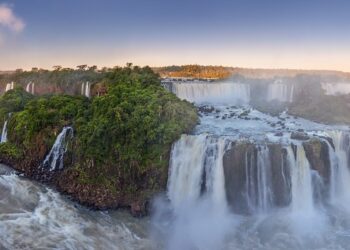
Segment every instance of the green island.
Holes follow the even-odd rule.
[[[17,72],[9,76],[3,76],[2,80],[12,78],[20,83],[30,79],[36,82],[40,92],[40,85],[45,86],[45,81],[50,80],[49,87],[57,90],[55,94],[47,94],[42,86],[42,93],[35,95],[27,93],[21,85],[0,96],[0,128],[8,119],[8,142],[0,144],[0,161],[12,166],[27,176],[49,184],[83,204],[100,209],[124,207],[129,208],[134,215],[146,214],[148,201],[154,194],[165,189],[167,180],[169,159],[172,143],[179,138],[181,134],[191,131],[198,122],[197,111],[194,105],[181,100],[161,86],[159,75],[155,73],[148,67],[139,67],[129,64],[124,68],[119,67],[98,71],[94,69],[82,67],[77,70],[56,69],[52,71],[33,70],[29,72]],[[67,126],[72,127],[74,136],[67,138],[67,151],[64,157],[64,169],[56,171],[49,171],[42,167],[42,162],[52,147],[58,134]],[[80,82],[91,80],[91,98],[73,94],[80,87]],[[72,93],[72,95],[62,94],[62,89]]]

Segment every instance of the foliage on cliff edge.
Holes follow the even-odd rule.
[[[72,126],[74,130],[74,138],[67,153],[65,171],[73,171],[78,177],[76,181],[83,184],[100,188],[106,188],[117,196],[126,199],[141,199],[164,187],[167,175],[168,159],[172,143],[183,133],[190,131],[197,123],[197,115],[195,107],[188,102],[179,100],[176,96],[161,87],[159,77],[148,67],[142,68],[129,66],[124,68],[116,68],[105,75],[101,82],[107,89],[106,94],[89,99],[81,96],[53,95],[36,97],[25,94],[23,90],[16,90],[10,91],[0,98],[0,103],[25,99],[22,106],[17,104],[19,110],[11,110],[13,113],[9,121],[9,129],[8,136],[13,152],[24,152],[23,157],[30,157],[30,153],[37,147],[38,142],[48,151],[54,142],[55,138],[64,126]],[[6,109],[1,112],[6,114]]]

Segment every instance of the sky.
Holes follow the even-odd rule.
[[[120,66],[130,62],[136,65],[145,65],[156,66],[189,64],[218,65],[252,68],[277,68],[341,70],[350,72],[350,0],[211,0],[50,0],[0,0],[0,70],[10,70],[18,68],[29,69],[33,67],[50,68],[55,65],[71,67],[82,64],[102,66]]]

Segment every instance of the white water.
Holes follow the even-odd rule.
[[[209,91],[207,86],[197,83],[178,83],[175,87],[182,86],[174,91],[179,97],[193,101],[197,104],[202,103],[214,105],[214,110],[201,112],[201,122],[191,135],[185,135],[174,145],[171,156],[167,195],[170,201],[170,208],[163,204],[158,204],[156,226],[160,228],[157,236],[164,240],[166,249],[281,249],[285,250],[304,249],[349,249],[350,236],[350,178],[348,158],[350,154],[350,139],[343,134],[349,129],[344,126],[329,126],[290,116],[286,112],[276,117],[261,113],[253,109],[232,107],[218,100],[222,95],[215,96],[215,91]],[[243,196],[248,204],[249,215],[244,216],[233,213],[226,198],[224,170],[217,179],[214,171],[208,169],[223,169],[223,157],[230,142],[244,140],[255,143],[255,154],[246,155],[244,170],[245,186]],[[291,133],[301,129],[310,136],[323,140],[324,136],[331,137],[335,145],[335,151],[329,147],[331,160],[332,176],[328,187],[318,172],[312,169],[301,141],[290,139]],[[294,87],[277,83],[269,84],[266,100],[271,101],[292,102]],[[285,151],[285,162],[281,163],[281,169],[273,168],[268,143],[280,143]],[[279,208],[275,204],[276,194],[283,192],[289,203]],[[280,178],[285,188],[277,189],[272,185],[276,182],[276,178]],[[159,218],[159,213],[171,214],[175,217]],[[220,192],[212,192],[211,185],[218,185]],[[222,152],[217,145],[220,140],[225,141]],[[222,211],[214,204],[221,204]],[[207,242],[212,241],[216,242],[214,246]],[[215,197],[224,202],[216,202]],[[339,210],[340,204],[344,209]],[[216,87],[220,89],[224,85]],[[213,222],[218,221],[220,225]],[[212,182],[207,180],[217,180]],[[328,197],[327,192],[331,193]]]
[[[347,83],[322,83],[322,87],[325,91],[325,94],[328,95],[332,95],[336,96],[339,95],[343,95],[350,94],[350,84],[349,82]]]
[[[34,95],[35,93],[35,83],[33,82],[29,82],[26,86],[26,92],[30,93]]]
[[[220,81],[208,83],[209,82],[193,82],[186,81],[182,82],[163,83],[163,86],[170,91],[176,94],[179,98],[184,99],[197,104],[209,104],[207,103],[218,105],[218,104],[225,105],[248,105],[253,98],[261,98],[261,95],[265,101],[269,102],[273,101],[286,102],[293,102],[294,92],[294,85],[280,82],[282,81],[277,81],[267,84],[266,90],[253,97],[251,94],[255,86],[248,83],[240,83],[225,81]]]
[[[329,126],[290,116],[286,113],[274,117],[249,108],[239,108],[216,105],[214,111],[207,114],[201,113],[200,123],[191,135],[183,135],[173,146],[171,157],[166,195],[168,199],[161,199],[156,202],[152,221],[131,219],[127,214],[93,212],[72,204],[53,191],[12,174],[0,174],[0,248],[31,249],[41,248],[46,249],[164,249],[174,250],[183,249],[209,250],[224,249],[247,250],[345,250],[350,248],[350,201],[349,146],[348,127],[338,126]],[[250,204],[249,216],[235,213],[227,199],[223,161],[226,152],[231,149],[232,143],[241,141],[253,143],[256,150],[250,160],[256,164],[243,165],[244,180],[247,185],[243,192]],[[315,200],[315,194],[321,193],[319,182],[322,178],[316,171],[312,170],[301,141],[290,139],[291,133],[302,128],[311,137],[327,136],[332,138],[335,151],[328,142],[332,173],[329,187],[325,186],[330,195],[319,203]],[[63,168],[63,155],[66,150],[66,137],[70,135],[68,126],[59,134],[53,147],[43,164],[51,169]],[[281,144],[285,152],[286,163],[281,165],[282,170],[278,172],[274,169],[269,146],[272,142]],[[284,192],[291,197],[289,204],[278,208],[273,202],[277,192]],[[272,184],[274,178],[280,178],[290,189],[283,190],[274,188]],[[220,98],[208,94],[205,102],[220,103]],[[150,237],[145,231],[148,226],[152,229]],[[187,95],[196,97],[196,93]]]
[[[291,205],[293,212],[300,212],[308,214],[313,214],[314,210],[313,189],[311,171],[309,162],[306,157],[304,149],[302,145],[297,145],[296,154],[295,158],[294,153],[291,147],[288,147],[287,150],[289,163],[291,167],[291,173],[292,190],[291,194],[292,198],[292,202]]]
[[[5,91],[6,92],[10,90],[13,90],[14,88],[14,82],[10,82],[12,83],[8,83],[6,86]]]
[[[0,143],[4,143],[7,142],[7,125],[8,121],[7,119],[4,123],[1,135],[1,138]]]
[[[172,85],[172,92],[176,94],[179,98],[188,100],[197,104],[206,103],[224,104],[233,105],[240,105],[249,104],[250,100],[250,86],[247,84],[238,83],[220,82],[211,83],[203,82],[198,83],[178,82],[174,82]]]
[[[83,84],[82,82],[81,91],[81,95],[83,95],[89,98],[90,98],[90,91],[91,87],[90,82],[84,82]]]
[[[47,167],[50,171],[63,169],[64,154],[66,153],[67,149],[68,141],[66,140],[67,136],[73,137],[73,129],[70,127],[64,127],[60,134],[57,137],[49,153],[43,162],[43,167]]]
[[[269,101],[274,101],[274,100],[282,102],[293,102],[294,89],[294,85],[289,85],[278,82],[274,82],[276,83],[268,84],[267,89],[267,96],[266,100]]]
[[[225,209],[226,203],[224,175],[223,172],[222,159],[225,148],[225,139],[222,138],[218,139],[202,135],[197,136],[183,135],[181,139],[176,143],[174,145],[171,156],[168,186],[168,196],[174,207],[180,207],[185,203],[192,203],[197,201],[201,195],[201,189],[205,188],[205,195],[218,207]],[[206,177],[203,181],[203,176],[204,172]]]
[[[135,219],[125,212],[97,212],[88,210],[69,201],[54,191],[27,179],[18,176],[11,170],[0,164],[0,249],[19,249],[23,250],[40,249],[113,249],[119,250],[132,249],[154,249],[150,240],[146,239],[147,220]]]
[[[254,193],[253,197],[250,197],[250,200],[256,200],[257,202],[256,206],[252,209],[258,212],[266,212],[271,207],[272,201],[272,196],[273,194],[270,186],[271,180],[270,176],[271,174],[271,165],[268,146],[264,145],[258,148],[257,155],[257,172],[256,181],[247,175],[249,186],[254,188],[251,188],[250,192],[248,191],[247,193]],[[258,190],[256,195],[253,190]],[[253,171],[248,171],[251,172]]]
[[[341,131],[335,131],[331,132],[328,132],[329,136],[331,137],[334,144],[334,149],[329,145],[330,156],[331,164],[331,181],[330,194],[331,202],[339,208],[347,210],[350,214],[350,171],[349,167],[350,147],[350,138],[349,133],[345,133]]]

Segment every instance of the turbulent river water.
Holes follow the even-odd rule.
[[[0,249],[129,249],[210,250],[214,249],[265,250],[294,250],[298,249],[323,250],[341,250],[350,249],[350,134],[348,126],[327,126],[289,115],[286,111],[275,117],[250,108],[250,88],[242,84],[231,85],[226,82],[221,85],[216,83],[188,84],[182,83],[172,86],[172,90],[180,97],[195,102],[200,108],[201,121],[192,134],[182,136],[172,147],[167,190],[163,195],[155,198],[151,216],[141,219],[132,217],[125,211],[91,211],[70,201],[53,190],[17,174],[7,166],[0,166]],[[293,88],[277,82],[267,88],[266,101],[274,100],[288,102],[293,101]],[[307,156],[305,140],[315,140],[321,142],[322,147],[319,164],[329,167],[315,169],[314,164]],[[301,138],[293,137],[293,133],[302,133]]]

